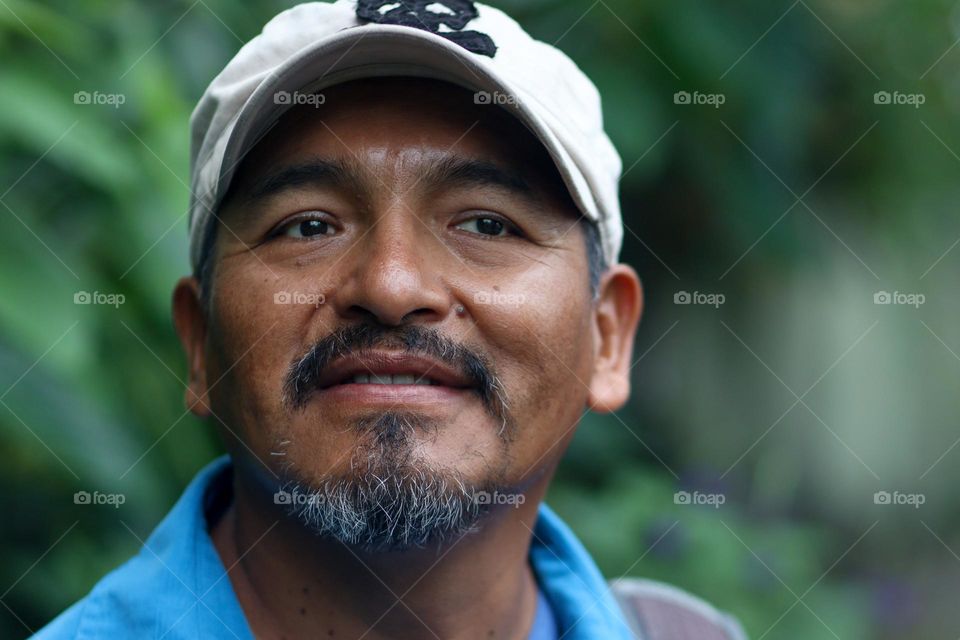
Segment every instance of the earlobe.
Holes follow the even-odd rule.
[[[198,417],[206,417],[210,414],[208,393],[209,389],[206,373],[206,352],[207,318],[202,305],[199,282],[193,277],[184,277],[178,281],[173,292],[172,307],[174,324],[186,356],[188,371],[188,381],[185,393],[185,407]]]
[[[590,409],[602,413],[615,411],[624,405],[630,393],[630,375],[634,338],[642,310],[643,299],[641,283],[635,271],[627,265],[617,264],[608,269],[601,280],[598,299],[594,311],[594,371],[591,380],[587,403]]]

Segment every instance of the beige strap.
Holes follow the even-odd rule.
[[[618,602],[637,640],[748,640],[744,630],[734,617],[718,610],[705,601],[682,590],[664,583],[644,579],[626,578],[610,582],[611,591]]]

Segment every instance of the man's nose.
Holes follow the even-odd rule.
[[[347,274],[334,296],[338,313],[344,317],[356,319],[374,319],[383,325],[396,326],[416,318],[422,320],[440,320],[450,312],[452,301],[441,274],[452,256],[425,223],[403,207],[382,214],[343,260],[348,262]]]

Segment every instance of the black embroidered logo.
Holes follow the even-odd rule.
[[[497,50],[495,43],[487,34],[476,31],[463,31],[464,27],[479,14],[472,0],[358,0],[356,13],[360,19],[376,23],[398,25],[422,29],[443,37],[474,53],[493,57]],[[440,32],[441,25],[446,26],[450,31]],[[439,5],[444,10],[438,11],[431,10]],[[385,7],[394,7],[384,11],[380,11]]]

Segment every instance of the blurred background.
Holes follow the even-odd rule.
[[[513,14],[534,36],[561,47],[596,81],[603,97],[607,128],[624,160],[622,202],[627,228],[623,257],[645,280],[646,306],[637,341],[631,402],[619,415],[586,417],[548,499],[581,537],[607,576],[644,576],[673,582],[737,614],[753,639],[956,638],[960,633],[960,611],[952,600],[960,583],[960,514],[951,497],[960,477],[960,333],[957,285],[960,245],[960,7],[947,0],[669,2],[665,0],[507,0],[491,2]],[[0,1],[0,447],[0,638],[25,638],[90,589],[100,577],[134,553],[197,470],[222,450],[209,427],[182,413],[184,365],[168,310],[173,281],[186,272],[188,115],[203,89],[239,47],[290,1]],[[123,494],[123,505],[75,504],[78,491]]]

